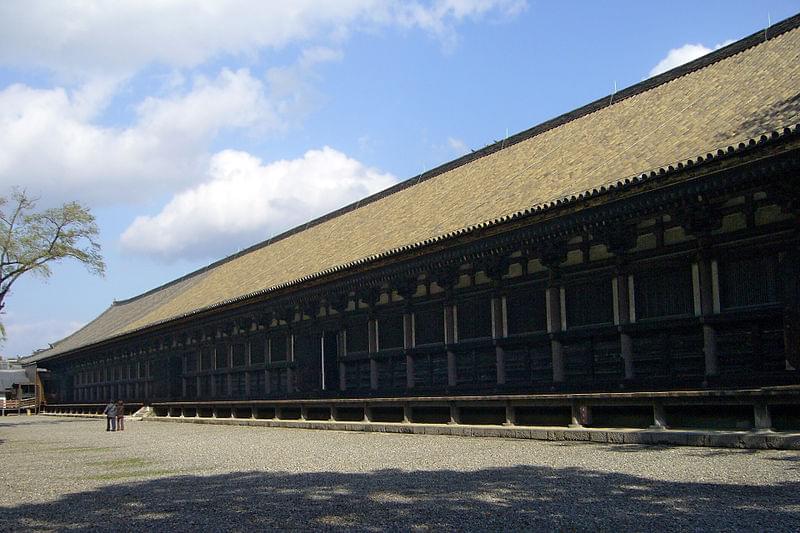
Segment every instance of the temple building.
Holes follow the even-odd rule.
[[[800,28],[800,14],[693,61],[450,162],[131,299],[116,302],[82,329],[25,360],[43,371],[45,396],[49,406],[96,404],[112,399],[184,409],[198,416],[204,406],[224,405],[256,415],[259,406],[298,405],[306,417],[305,400],[321,402],[386,399],[385,408],[416,398],[470,398],[474,402],[515,398],[532,409],[539,399],[645,393],[668,402],[684,393],[731,395],[731,404],[741,404],[745,390],[794,390],[800,382]],[[758,399],[754,424],[763,426],[767,413]]]

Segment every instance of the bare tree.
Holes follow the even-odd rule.
[[[52,274],[51,265],[69,257],[83,263],[90,272],[102,276],[106,272],[100,245],[95,239],[100,232],[89,209],[76,202],[66,203],[60,207],[47,209],[40,212],[35,211],[37,199],[29,196],[24,189],[14,189],[10,198],[0,197],[0,314],[5,306],[5,300],[15,282],[25,274],[30,273],[47,278]],[[0,323],[0,338],[5,338],[5,331]]]

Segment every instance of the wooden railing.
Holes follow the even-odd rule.
[[[797,431],[800,427],[800,385],[751,389],[594,393],[558,393],[505,395],[306,399],[153,402],[154,417],[231,418],[264,419],[278,421],[374,422],[411,424],[422,423],[521,426],[617,427],[662,429],[668,427],[681,428]]]
[[[37,407],[37,403],[35,398],[26,398],[19,400],[12,400],[0,399],[0,414],[4,415],[8,412],[15,412],[19,414],[24,410],[30,410],[35,411]]]

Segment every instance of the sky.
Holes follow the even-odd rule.
[[[0,351],[5,356],[28,355],[85,325],[115,301],[135,296],[302,223],[496,141],[695,58],[800,12],[800,1],[545,2],[533,0],[295,0],[291,2],[174,0],[18,1],[0,2],[0,196],[20,186],[39,198],[39,209],[77,200],[97,217],[107,275],[95,277],[78,263],[55,264],[51,278],[24,277],[14,287],[1,318],[8,336]]]

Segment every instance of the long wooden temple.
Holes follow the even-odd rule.
[[[303,418],[311,407],[325,405],[331,418],[341,406],[381,399],[386,410],[422,398],[437,398],[440,406],[464,397],[477,406],[483,401],[519,400],[519,413],[503,410],[505,423],[534,412],[537,399],[614,398],[624,393],[632,405],[655,399],[656,424],[663,415],[660,402],[690,395],[700,412],[723,395],[734,411],[747,390],[756,408],[754,425],[764,427],[768,394],[779,394],[773,418],[795,405],[800,361],[800,14],[691,62],[448,163],[139,296],[115,303],[85,327],[25,361],[45,370],[46,399],[50,407],[92,405],[113,398],[163,407],[161,414],[200,414],[220,405],[257,416],[261,404],[273,417],[295,405]]]

